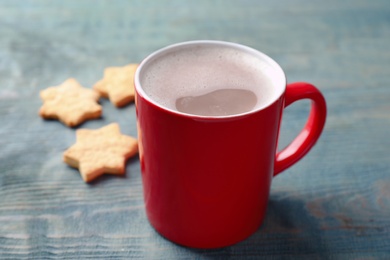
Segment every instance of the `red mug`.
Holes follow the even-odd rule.
[[[144,198],[147,216],[152,226],[164,237],[180,245],[197,248],[216,248],[228,246],[243,240],[255,232],[262,223],[266,211],[272,178],[298,161],[313,147],[322,132],[326,118],[326,103],[324,97],[315,86],[302,82],[287,84],[284,72],[276,62],[261,52],[240,44],[218,41],[192,41],[169,46],[155,52],[142,61],[136,72],[135,79],[137,124]],[[267,72],[274,82],[275,94],[266,105],[248,112],[225,116],[201,116],[179,112],[157,102],[155,98],[146,93],[143,85],[150,72],[150,65],[179,50],[200,48],[211,45],[215,48],[228,48],[238,53],[244,53],[259,60],[259,66],[267,65]],[[311,99],[311,109],[306,125],[296,138],[283,150],[277,152],[277,144],[283,109],[297,100]]]

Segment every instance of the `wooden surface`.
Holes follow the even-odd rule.
[[[151,259],[390,259],[390,0],[294,1],[287,0],[197,1],[77,1],[11,1],[0,1],[0,259],[88,258],[121,259],[137,258]],[[39,90],[57,84],[73,76],[89,88],[100,78],[105,67],[137,62],[151,52],[168,44],[193,39],[215,39],[237,42],[251,46],[270,55],[285,69],[289,82],[308,81],[318,86],[327,99],[329,114],[324,133],[314,149],[300,162],[274,179],[265,223],[253,236],[234,246],[216,250],[196,250],[177,246],[159,236],[150,226],[145,217],[139,163],[138,159],[129,160],[125,177],[105,176],[89,185],[83,182],[78,172],[62,163],[62,152],[75,142],[75,131],[55,121],[44,121],[36,115],[40,107]],[[136,136],[135,109],[133,104],[117,110],[107,100],[102,100],[104,118],[85,123],[81,127],[95,129],[112,122],[118,122],[124,133]],[[308,110],[308,103],[302,102],[286,109],[281,134],[281,145],[287,144],[303,126]]]

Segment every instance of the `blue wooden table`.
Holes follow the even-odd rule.
[[[298,0],[184,1],[119,1],[5,1],[1,0],[0,8],[0,259],[88,258],[119,259],[139,258],[149,259],[390,259],[390,0],[309,1]],[[316,84],[326,97],[329,111],[324,133],[314,149],[299,163],[274,179],[266,218],[262,227],[248,239],[234,246],[215,250],[198,250],[177,246],[159,236],[149,224],[145,217],[139,159],[129,159],[125,177],[104,176],[91,184],[85,184],[77,171],[62,163],[62,152],[75,142],[75,131],[55,121],[44,121],[37,115],[41,102],[38,91],[73,77],[89,88],[101,77],[105,67],[137,62],[153,51],[172,43],[195,39],[213,39],[237,42],[251,46],[270,55],[285,69],[289,82],[304,80]],[[106,100],[102,100],[103,118],[83,123],[82,128],[96,129],[111,122],[118,122],[125,134],[136,136],[135,109],[133,104],[118,110]],[[281,132],[281,148],[302,129],[310,104],[302,101],[286,109]]]

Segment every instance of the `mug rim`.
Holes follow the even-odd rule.
[[[285,93],[287,82],[286,76],[280,65],[274,60],[266,54],[251,47],[237,43],[217,40],[194,40],[192,41],[186,41],[172,44],[154,51],[143,59],[137,68],[134,79],[134,86],[136,95],[139,95],[147,101],[157,107],[165,111],[175,114],[175,115],[187,117],[195,119],[210,119],[214,120],[223,119],[232,119],[253,114],[263,110],[275,103]],[[253,55],[256,55],[262,59],[274,69],[278,73],[279,77],[283,77],[281,86],[276,86],[276,94],[266,102],[263,105],[249,111],[242,113],[220,116],[209,116],[186,113],[175,110],[162,105],[149,97],[141,86],[140,75],[143,68],[149,61],[158,56],[173,49],[191,45],[206,45],[225,46],[244,51]]]

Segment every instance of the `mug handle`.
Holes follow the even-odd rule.
[[[308,153],[308,152],[314,145],[320,136],[325,124],[327,111],[325,99],[319,90],[314,85],[303,82],[295,82],[297,83],[288,84],[286,88],[284,109],[294,102],[303,99],[311,99],[311,110],[307,121],[303,129],[293,141],[285,148],[276,154],[274,172],[274,177],[278,174],[293,165]]]

